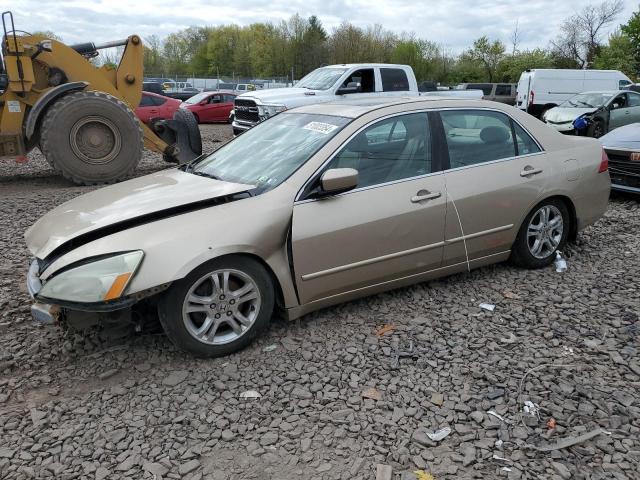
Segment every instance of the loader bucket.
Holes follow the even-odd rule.
[[[197,121],[192,113],[188,110],[182,109],[177,109],[172,120],[152,120],[149,125],[156,135],[170,146],[163,153],[165,161],[182,164],[190,161],[202,154],[202,144],[200,132]]]

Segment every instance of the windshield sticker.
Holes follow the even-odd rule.
[[[311,122],[306,125],[302,128],[304,129],[321,133],[327,135],[339,127],[328,123],[318,122]]]

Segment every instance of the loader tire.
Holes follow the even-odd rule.
[[[69,94],[56,101],[48,110],[42,122],[40,144],[42,152],[54,170],[75,183],[81,185],[96,185],[113,183],[125,179],[133,173],[142,155],[143,147],[143,132],[139,122],[128,105],[115,97],[103,92],[83,91]]]
[[[187,126],[189,134],[189,142],[192,151],[198,156],[202,154],[202,146],[201,133],[200,133],[198,121],[191,111],[181,108],[176,111],[174,115],[175,120],[184,122]]]

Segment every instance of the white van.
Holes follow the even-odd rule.
[[[628,77],[619,71],[615,70],[587,70],[565,69],[531,69],[522,73],[518,83],[516,103],[517,108],[524,110],[533,115],[539,117],[547,110],[556,106],[575,95],[586,91],[613,90],[622,89],[633,83]]]

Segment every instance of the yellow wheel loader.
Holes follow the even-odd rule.
[[[68,46],[56,40],[16,31],[11,12],[3,12],[2,17],[4,35],[2,39],[2,61],[0,67],[0,157],[12,157],[19,161],[25,161],[27,152],[38,146],[53,169],[77,184],[103,184],[116,182],[131,175],[141,158],[143,146],[162,154],[165,161],[184,163],[202,154],[201,140],[197,122],[190,111],[179,108],[172,120],[152,120],[147,126],[136,117],[133,110],[140,103],[143,81],[143,47],[140,37],[133,35],[124,40],[98,45],[91,43]],[[107,66],[97,67],[90,60],[98,55],[99,49],[124,47],[118,67]]]

